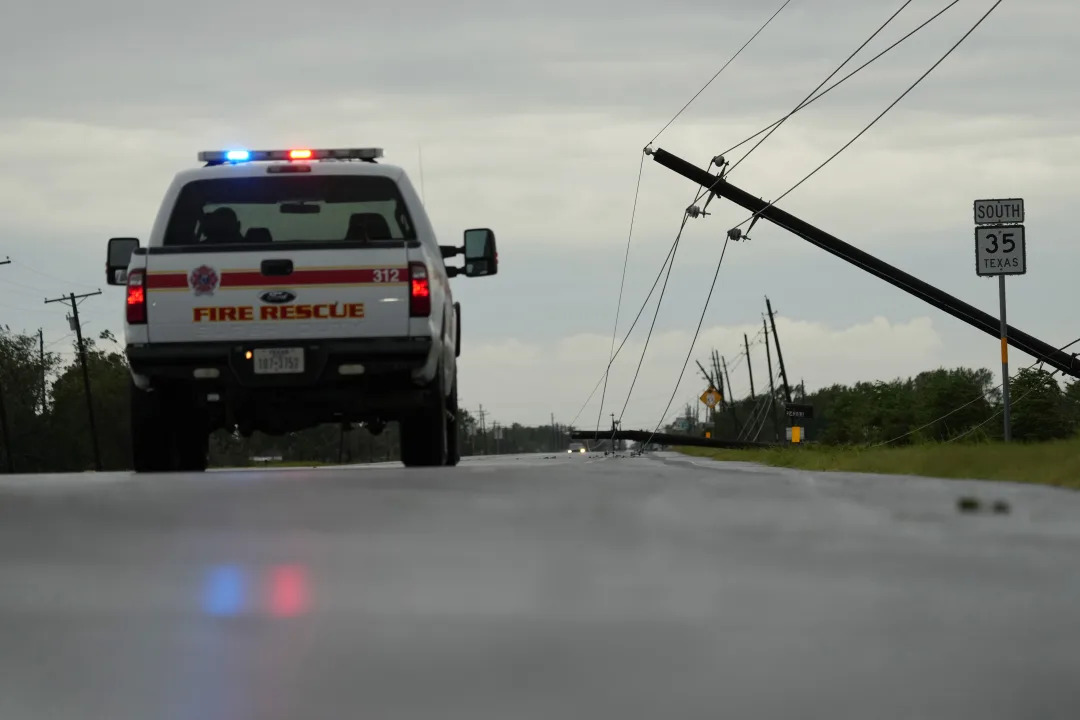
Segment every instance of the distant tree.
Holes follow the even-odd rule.
[[[1011,423],[1013,438],[1026,441],[1043,441],[1068,437],[1073,434],[1074,426],[1065,395],[1051,372],[1039,369],[1023,369],[1011,383],[1010,394],[1014,404],[1011,409]]]
[[[1065,398],[1067,411],[1070,421],[1071,426],[1074,432],[1080,431],[1080,380],[1076,380],[1069,384],[1065,391]]]
[[[930,424],[918,432],[920,440],[944,441],[980,424],[993,412],[992,400],[997,396],[991,394],[993,376],[990,370],[958,368],[949,370],[942,369],[921,373],[914,379],[913,392],[915,403],[915,423],[918,428]]]
[[[15,472],[34,472],[52,469],[53,452],[49,446],[46,406],[48,390],[46,386],[46,377],[54,373],[59,364],[59,357],[53,353],[46,353],[43,360],[39,352],[37,336],[15,333],[5,326],[0,326],[0,390],[2,394],[11,447],[3,447],[0,456],[0,468],[6,467],[7,453],[11,454]]]
[[[131,465],[130,428],[130,403],[129,398],[130,376],[126,359],[120,352],[107,352],[97,349],[93,340],[88,337],[85,341],[87,352],[87,363],[103,468],[107,470],[129,469]],[[64,470],[85,470],[93,468],[93,453],[82,368],[76,360],[63,369],[53,385],[53,401],[49,421],[54,461]]]

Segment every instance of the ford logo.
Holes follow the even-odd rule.
[[[296,296],[293,292],[285,290],[274,290],[261,293],[259,297],[263,302],[275,304],[281,304],[288,303],[296,299]]]

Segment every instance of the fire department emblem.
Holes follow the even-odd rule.
[[[189,283],[196,296],[205,295],[212,295],[217,288],[219,283],[219,277],[217,272],[213,268],[206,265],[202,265],[191,271],[189,278]]]

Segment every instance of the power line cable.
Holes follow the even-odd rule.
[[[668,254],[657,275],[650,290],[638,311],[636,316],[629,329],[609,362],[605,373],[609,370],[628,340],[654,292],[678,244],[678,238],[668,250]],[[585,402],[568,425],[573,426],[604,381],[605,375],[601,375]]]
[[[731,236],[725,236],[725,240],[703,308],[686,356],[670,398],[657,424],[644,445],[649,445],[663,423],[678,392],[678,388],[681,383],[690,360],[712,297],[729,242]]]
[[[682,107],[661,129],[648,144],[654,143],[681,115],[719,76],[757,37],[787,6],[792,0],[786,0],[739,49]]]
[[[962,433],[953,437],[945,442],[950,443],[967,436],[985,425],[1003,413],[1004,407],[996,411],[984,421]],[[1033,392],[1037,389],[1037,385],[1028,389],[1029,390],[1012,402],[1014,406],[1022,401]],[[1051,378],[1055,377],[1061,370],[1055,369],[1050,375]],[[1022,372],[1029,370],[1036,364],[1041,364],[1041,360],[1037,362],[1021,371]]]
[[[659,295],[654,314],[633,378],[621,411],[619,415],[619,422],[621,423],[635,386],[652,336],[666,289],[674,263],[674,253],[672,253],[670,262],[667,267],[667,273]],[[675,243],[676,251],[690,216],[688,212],[684,212]]]
[[[802,100],[794,108],[786,117],[772,127],[767,134],[746,152],[740,159],[727,169],[726,175],[729,175],[778,130],[784,123],[789,118],[801,108],[827,83],[842,70],[845,66],[891,23],[901,12],[909,6],[912,0],[905,0],[903,4],[838,66]]]
[[[955,408],[941,416],[921,426],[889,440],[869,446],[875,448],[894,443],[934,425],[946,419],[956,413],[983,399],[1003,386],[1003,382],[975,397],[971,400]],[[1011,376],[1010,380],[1018,377],[1020,373],[1033,368],[1046,360],[1046,356],[1041,356],[1032,363]],[[1058,353],[1064,351],[1080,342],[1079,338],[1057,349]]]
[[[828,94],[833,90],[840,86],[926,27],[961,1],[953,0],[951,3],[906,34],[836,82],[807,101],[790,113],[782,117],[733,146],[724,151],[721,155],[727,155],[755,139]]]
[[[938,60],[864,128],[822,163],[780,196],[767,204],[766,208],[771,207],[800,187],[834,160],[872,128],[889,112],[910,93],[964,42],[994,11],[1004,0],[996,0],[989,10]],[[739,229],[760,215],[760,210],[735,227]]]
[[[13,261],[13,265],[45,279],[60,282],[66,285],[74,285],[88,288],[97,287],[94,285],[89,285],[85,283],[76,282],[40,271],[19,261]]]
[[[603,412],[611,364],[613,360],[615,344],[628,264],[628,260],[641,185],[644,163],[646,156],[643,150],[641,155],[628,234],[621,277],[611,344],[609,352],[609,362],[604,374],[602,395],[597,418],[596,430],[598,434],[600,422]]]

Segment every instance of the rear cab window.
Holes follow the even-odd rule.
[[[405,202],[393,179],[381,176],[313,174],[309,175],[221,178],[190,181],[180,190],[166,229],[163,245],[167,247],[251,244],[265,245],[324,243],[375,244],[382,247],[401,246],[418,238]]]

